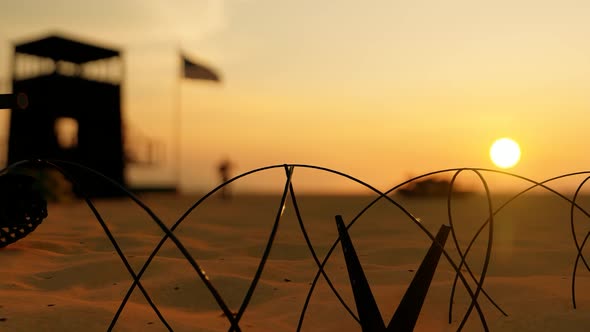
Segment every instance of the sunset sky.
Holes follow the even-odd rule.
[[[216,164],[226,156],[235,163],[233,174],[272,164],[303,163],[333,168],[385,189],[413,175],[450,167],[495,167],[489,159],[489,148],[495,139],[506,136],[518,141],[522,150],[521,162],[509,171],[538,180],[566,173],[590,169],[590,154],[586,150],[590,128],[590,2],[569,0],[549,1],[473,1],[247,0],[148,0],[57,1],[23,0],[0,2],[0,93],[11,92],[10,61],[13,43],[34,38],[56,31],[123,50],[127,70],[124,86],[124,119],[131,128],[163,143],[167,152],[161,166],[146,170],[130,169],[130,177],[137,183],[174,181],[174,128],[176,99],[180,94],[182,118],[182,190],[211,190],[218,182]],[[178,81],[180,50],[218,70],[223,78],[221,85],[205,81]],[[355,188],[329,178],[313,179],[302,176],[295,181],[299,187],[311,190],[351,190]],[[239,189],[248,190],[282,186],[278,171],[275,176],[245,183]],[[5,111],[0,126],[8,126]]]

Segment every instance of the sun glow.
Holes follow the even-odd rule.
[[[492,145],[490,149],[490,156],[493,163],[497,166],[501,168],[510,168],[514,166],[519,162],[521,154],[520,148],[517,142],[509,138],[500,138],[495,141]]]

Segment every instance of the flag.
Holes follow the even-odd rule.
[[[208,80],[220,82],[220,78],[218,74],[212,69],[196,63],[186,58],[183,54],[182,59],[182,76],[189,79]]]

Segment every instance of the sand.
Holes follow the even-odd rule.
[[[32,234],[0,251],[0,331],[106,331],[132,283],[132,279],[92,212],[83,201],[49,204],[49,216]],[[576,251],[571,234],[568,203],[554,196],[530,194],[511,204],[497,214],[494,225],[493,249],[484,288],[509,316],[504,316],[482,296],[479,301],[490,331],[586,331],[590,323],[590,273],[580,264],[576,281],[577,310],[573,308],[571,286]],[[280,196],[242,195],[226,201],[213,197],[193,211],[174,233],[205,272],[231,311],[237,314],[259,264],[278,212]],[[249,303],[239,322],[242,331],[296,331],[311,287],[318,270],[299,226],[293,205],[289,200],[280,222],[269,258]],[[352,226],[350,234],[385,322],[388,323],[430,244],[430,240],[394,205],[383,202],[375,205]],[[171,241],[166,241],[140,281],[173,331],[228,331],[228,320],[192,267]],[[134,271],[138,272],[164,234],[147,214],[127,199],[95,200],[97,208]],[[337,238],[334,215],[342,215],[347,223],[375,196],[307,196],[297,197],[303,221],[316,254],[322,261]],[[457,331],[470,300],[461,284],[455,294],[452,322],[448,323],[449,299],[455,272],[444,258],[439,264],[416,327],[415,331]],[[312,292],[302,320],[301,331],[361,331],[360,325],[339,301],[324,279],[320,277]],[[113,331],[168,331],[137,287],[115,325]],[[453,201],[453,220],[461,247],[465,248],[477,228],[486,219],[487,207],[484,196],[470,196]],[[161,194],[140,196],[169,227],[201,196],[197,195],[178,196]],[[445,199],[397,199],[433,233],[448,220]],[[356,308],[341,248],[338,244],[324,268],[341,297],[356,315]],[[487,228],[468,257],[471,269],[479,277],[486,252]],[[483,331],[482,323],[474,310],[467,320],[464,331]],[[588,231],[587,220],[576,212],[576,231],[582,240]],[[445,247],[455,262],[460,260],[450,237]],[[494,205],[499,206],[507,197],[495,197]]]

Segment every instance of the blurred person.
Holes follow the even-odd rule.
[[[218,165],[218,170],[222,184],[226,182],[230,179],[230,171],[232,167],[232,165],[231,161],[227,158],[224,158]],[[227,200],[229,199],[231,195],[227,184],[221,188],[221,195],[222,199]]]

